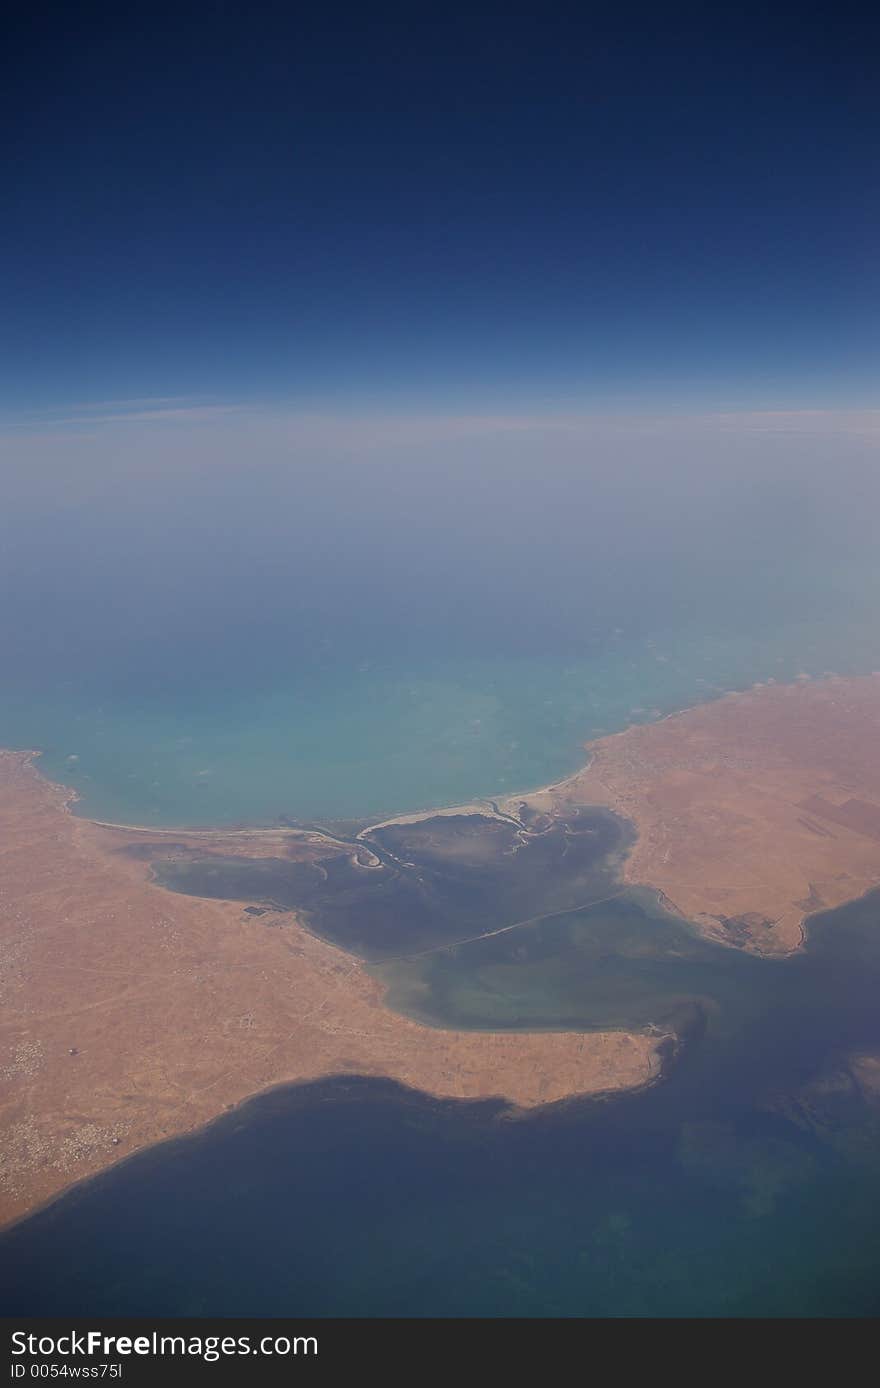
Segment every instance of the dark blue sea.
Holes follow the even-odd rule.
[[[808,949],[793,959],[761,962],[715,946],[681,969],[680,988],[694,1003],[693,1021],[659,1083],[642,1092],[607,1100],[572,1101],[516,1118],[497,1103],[441,1102],[382,1081],[348,1078],[274,1091],[248,1103],[198,1135],[145,1152],[66,1196],[3,1236],[2,1304],[7,1313],[330,1316],[868,1316],[880,1312],[880,1066],[880,893],[813,920]]]

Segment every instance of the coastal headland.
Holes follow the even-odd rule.
[[[880,883],[880,672],[866,676],[762,685],[590,743],[590,764],[567,781],[532,799],[562,812],[581,804],[605,804],[633,822],[637,838],[622,870],[625,882],[649,884],[708,937],[770,955],[786,955],[801,946],[807,916],[857,898]]]
[[[233,1106],[273,1086],[342,1074],[385,1076],[435,1095],[465,1099],[498,1098],[517,1109],[642,1086],[658,1077],[665,1034],[661,1028],[548,1031],[473,1031],[427,1026],[390,1009],[368,963],[428,955],[597,905],[634,884],[648,887],[710,939],[758,954],[786,955],[799,948],[807,915],[861,895],[880,881],[880,675],[756,688],[589,744],[590,764],[563,783],[525,795],[351,828],[308,826],[242,830],[159,830],[97,824],[70,812],[70,792],[42,777],[30,753],[0,752],[0,929],[2,941],[0,1221],[7,1224],[138,1149],[197,1129]]]

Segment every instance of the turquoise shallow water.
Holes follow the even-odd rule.
[[[492,448],[481,442],[377,454],[354,440],[344,456],[263,456],[244,447],[234,464],[167,454],[159,439],[150,459],[102,454],[44,470],[7,466],[0,529],[0,744],[43,748],[45,770],[80,792],[80,812],[121,821],[204,824],[309,817],[357,817],[428,807],[544,784],[579,765],[583,740],[759,680],[880,668],[880,569],[873,530],[877,499],[874,446],[856,436],[825,438],[718,428],[698,437],[635,432],[629,443],[528,435]]]
[[[467,801],[471,798],[540,786],[569,773],[583,761],[583,741],[759,681],[827,672],[858,673],[880,668],[880,636],[871,622],[813,621],[780,625],[758,636],[718,635],[701,626],[632,637],[613,631],[578,658],[546,654],[478,658],[471,655],[432,657],[415,650],[410,658],[290,669],[281,677],[249,683],[239,667],[225,680],[156,680],[132,687],[112,679],[112,667],[98,673],[103,679],[50,679],[27,689],[7,685],[0,694],[0,744],[41,748],[44,773],[76,788],[80,814],[122,822],[177,824],[265,823],[279,818],[366,817]]]

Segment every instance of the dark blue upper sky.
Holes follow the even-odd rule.
[[[662,399],[668,404],[870,404],[877,361],[878,23],[854,6],[684,7],[537,3],[523,6],[192,4],[116,5],[31,9],[6,35],[5,109],[3,407],[12,411],[128,397],[178,396],[332,402],[603,404]]]

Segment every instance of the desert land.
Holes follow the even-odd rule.
[[[383,1006],[382,989],[358,960],[302,929],[294,915],[253,916],[239,903],[193,898],[164,890],[150,880],[148,863],[121,850],[145,836],[101,827],[69,813],[69,792],[43,779],[28,753],[0,753],[0,926],[3,952],[0,1090],[0,1221],[7,1224],[136,1150],[199,1128],[231,1107],[272,1086],[340,1074],[385,1076],[436,1095],[470,1100],[498,1096],[516,1109],[643,1084],[659,1073],[658,1036],[622,1034],[505,1034],[437,1030],[420,1025]],[[291,836],[269,832],[194,836],[216,852],[234,842],[237,852],[270,853]]]

